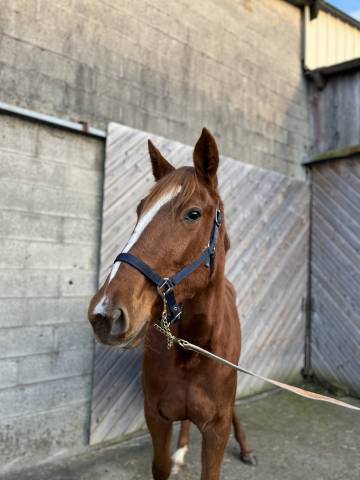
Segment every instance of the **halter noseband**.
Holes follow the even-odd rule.
[[[151,267],[136,256],[129,253],[120,253],[116,258],[114,262],[124,262],[130,265],[139,271],[147,278],[154,283],[160,296],[167,305],[169,310],[168,320],[170,324],[175,323],[181,316],[182,310],[181,306],[177,303],[174,293],[174,287],[187,277],[203,264],[207,267],[212,267],[214,261],[219,231],[222,221],[222,215],[218,206],[215,212],[214,221],[208,246],[203,252],[199,258],[185,267],[177,273],[171,277],[163,277],[156,272]]]

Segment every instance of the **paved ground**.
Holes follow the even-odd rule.
[[[360,416],[358,412],[300,398],[294,395],[282,392],[238,405],[238,410],[259,461],[258,467],[249,467],[240,462],[237,444],[231,436],[224,461],[222,478],[228,480],[236,479],[247,480],[360,480]],[[2,480],[121,480],[150,479],[151,447],[148,436],[144,437],[101,450],[95,449],[74,458],[60,459],[51,464],[47,464],[20,474],[4,476]],[[200,475],[200,437],[194,426],[187,466],[177,478],[186,480],[198,479]],[[360,400],[347,399],[355,404],[360,405]]]

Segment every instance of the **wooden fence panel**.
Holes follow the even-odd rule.
[[[314,372],[317,377],[330,383],[345,387],[353,394],[360,396],[360,155],[359,157],[328,161],[312,167],[313,196],[312,207],[312,225],[311,246],[312,256],[311,269],[312,273],[311,278],[313,306],[312,323],[312,342],[311,359]]]
[[[241,362],[244,366],[283,381],[298,382],[303,361],[305,322],[302,306],[306,291],[307,269],[309,191],[307,184],[271,171],[257,168],[222,156],[219,174],[220,190],[224,199],[227,225],[232,244],[227,261],[227,274],[236,287],[243,334],[243,350]],[[140,199],[147,193],[153,182],[147,150],[147,140],[149,136],[168,159],[177,166],[191,163],[193,148],[185,145],[117,124],[110,124],[108,133],[106,157],[103,209],[100,283],[105,279],[114,259],[129,238],[136,219],[135,208]],[[91,443],[113,439],[134,431],[143,425],[142,398],[140,379],[141,351],[125,351],[113,350],[97,344],[96,351],[92,409]],[[238,397],[251,395],[270,388],[262,382],[249,377],[239,376]]]

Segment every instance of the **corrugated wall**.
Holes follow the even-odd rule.
[[[305,68],[311,70],[330,66],[352,60],[360,57],[360,29],[359,29],[321,9],[316,19],[310,20],[310,16],[309,7],[305,7],[305,58],[304,60]]]
[[[225,202],[227,223],[232,243],[232,247],[227,260],[227,274],[236,287],[243,332],[243,343],[242,364],[262,374],[295,383],[300,380],[300,372],[303,362],[305,322],[302,306],[306,292],[308,237],[308,210],[309,192],[306,184],[275,172],[254,167],[222,157],[220,171],[220,189]],[[108,136],[105,172],[100,281],[104,280],[114,259],[129,238],[136,218],[135,207],[151,186],[153,182],[147,150],[147,140],[150,136],[155,143],[176,166],[191,162],[193,148],[117,124],[110,124]],[[141,351],[122,352],[97,345],[92,410],[91,443],[115,438],[143,426],[142,397],[140,385],[140,369]],[[238,396],[242,397],[263,391],[268,387],[264,383],[249,377],[239,376]]]
[[[312,365],[315,375],[320,379],[346,388],[355,395],[360,396],[360,189],[360,154],[356,157],[329,161],[318,165],[314,165],[312,169],[313,194],[312,209],[312,230],[311,243],[312,259],[311,266],[312,274],[311,278],[313,305],[312,326]]]

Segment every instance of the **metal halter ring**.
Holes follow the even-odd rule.
[[[215,222],[218,228],[219,227],[220,227],[222,222],[222,218],[221,211],[218,207],[216,210],[215,217]]]
[[[173,285],[171,281],[168,277],[164,277],[164,280],[162,284],[157,286],[157,290],[160,296],[164,299],[166,298],[166,294],[169,292],[173,290]],[[168,287],[164,290],[163,289],[164,287]]]

